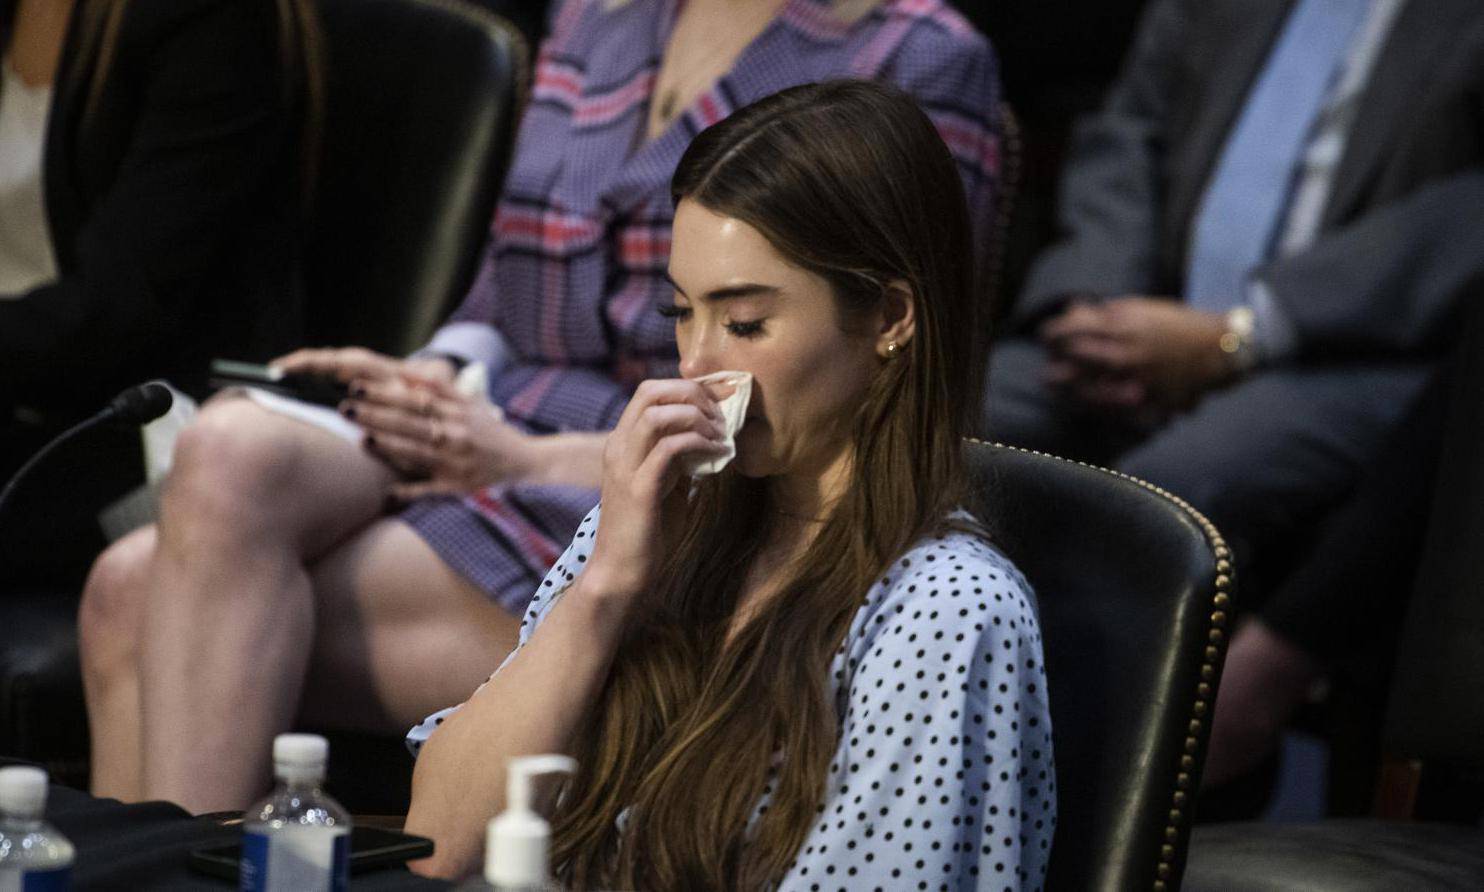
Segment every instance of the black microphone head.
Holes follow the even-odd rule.
[[[116,421],[124,424],[139,425],[146,424],[162,416],[168,412],[173,402],[173,397],[170,389],[160,382],[150,381],[127,389],[114,398],[109,407]]]

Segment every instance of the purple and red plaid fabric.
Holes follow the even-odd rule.
[[[491,397],[515,424],[536,433],[611,429],[639,380],[676,375],[673,325],[653,310],[671,297],[665,279],[673,214],[668,187],[675,166],[691,138],[732,111],[789,86],[847,76],[892,82],[916,97],[934,121],[960,167],[980,245],[986,244],[999,169],[997,64],[986,40],[942,0],[887,0],[851,24],[837,19],[828,0],[788,0],[773,22],[744,50],[731,71],[698,97],[660,137],[644,142],[647,113],[661,58],[682,0],[636,0],[619,6],[603,0],[565,0],[557,9],[538,60],[536,78],[480,272],[466,299],[448,324],[492,326],[510,350],[491,382]],[[517,615],[598,494],[574,488],[518,485],[493,487],[466,497],[425,499],[402,514],[446,562]],[[493,359],[464,350],[470,359]]]

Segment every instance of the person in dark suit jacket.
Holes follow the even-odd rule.
[[[1315,523],[1346,495],[1429,384],[1466,301],[1477,297],[1484,264],[1484,6],[1472,0],[1160,0],[1147,9],[1136,45],[1102,112],[1083,127],[1060,186],[1060,238],[1037,261],[991,363],[984,426],[989,437],[1101,462],[1168,488],[1211,517],[1234,545],[1248,609],[1290,568]],[[1252,726],[1275,726],[1297,704],[1322,665],[1284,636],[1284,615],[1252,619],[1235,636],[1218,708],[1252,713]],[[1256,762],[1275,735],[1264,733],[1237,747],[1214,740],[1208,781],[1227,779]]]
[[[250,0],[0,0],[0,42],[8,69],[0,105],[10,105],[7,154],[39,153],[43,217],[35,201],[7,203],[6,238],[26,239],[36,271],[7,293],[0,288],[0,474],[12,469],[58,428],[94,410],[123,387],[159,376],[188,389],[204,384],[207,361],[217,355],[267,359],[298,345],[301,335],[297,253],[305,208],[303,178],[312,152],[305,121],[313,115],[308,4]],[[33,120],[22,122],[26,104],[33,105]],[[280,22],[279,7],[294,13]]]

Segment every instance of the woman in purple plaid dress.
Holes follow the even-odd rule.
[[[672,215],[667,182],[692,136],[744,105],[795,84],[840,77],[883,79],[908,91],[927,110],[960,167],[981,245],[993,206],[998,164],[996,69],[988,43],[941,0],[568,0],[556,6],[481,270],[462,306],[420,354],[402,361],[355,350],[303,351],[281,361],[289,369],[335,375],[350,384],[352,396],[340,409],[364,431],[355,443],[236,395],[217,397],[181,438],[156,525],[118,542],[95,565],[79,616],[93,744],[94,791],[123,799],[164,798],[201,811],[244,807],[264,787],[272,737],[301,719],[316,726],[394,732],[468,693],[517,642],[519,619],[532,594],[596,498],[604,439],[641,379],[675,375],[673,328],[655,310],[671,300],[666,270]],[[475,362],[488,372],[488,400],[453,385],[455,373]]]

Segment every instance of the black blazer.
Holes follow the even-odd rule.
[[[31,407],[55,422],[88,410],[124,386],[152,377],[166,377],[189,388],[199,387],[212,356],[266,358],[300,342],[299,247],[303,210],[299,183],[302,112],[298,74],[282,62],[274,0],[130,0],[94,122],[83,132],[83,114],[99,48],[82,46],[80,23],[90,0],[79,0],[62,53],[46,137],[44,169],[46,203],[60,280],[14,300],[0,300],[0,431],[13,406]],[[8,45],[16,0],[0,0],[0,45]]]
[[[1476,295],[1484,276],[1484,4],[1476,0],[1406,0],[1373,69],[1313,246],[1257,271],[1298,330],[1300,361],[1376,357],[1432,357],[1442,352],[1463,301]],[[1101,113],[1078,129],[1076,148],[1063,177],[1059,215],[1061,239],[1040,257],[1027,281],[1015,319],[1027,327],[1055,309],[1067,293],[1182,295],[1192,220],[1217,158],[1294,0],[1158,0],[1150,5],[1129,58]]]

